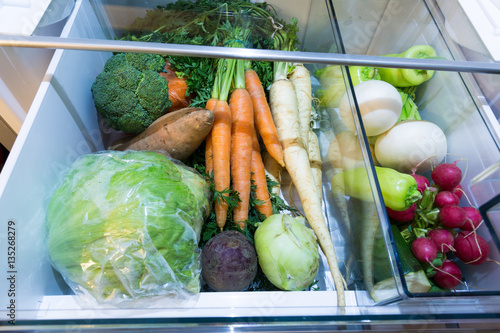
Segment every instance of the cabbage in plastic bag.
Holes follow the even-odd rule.
[[[105,151],[80,157],[72,166],[61,185],[52,196],[47,211],[48,249],[52,264],[62,275],[75,292],[84,297],[91,295],[97,302],[122,306],[142,298],[166,295],[183,298],[185,294],[198,293],[200,286],[200,251],[198,247],[202,224],[209,211],[209,189],[206,181],[197,173],[157,152],[133,151],[120,152]]]

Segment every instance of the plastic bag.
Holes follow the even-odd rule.
[[[199,243],[202,225],[210,209],[210,193],[207,182],[196,172],[158,152],[148,151],[105,151],[97,153],[85,155],[76,160],[68,172],[62,184],[52,196],[47,209],[47,231],[48,251],[52,265],[62,276],[75,293],[88,301],[119,306],[142,306],[151,304],[152,299],[166,296],[177,299],[185,299],[199,292],[201,267]]]

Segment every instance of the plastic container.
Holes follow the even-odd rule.
[[[128,324],[149,325],[220,323],[249,323],[295,325],[299,321],[321,325],[332,320],[355,324],[367,320],[377,321],[388,316],[397,320],[428,320],[439,316],[443,318],[474,317],[478,311],[486,318],[495,316],[499,309],[498,267],[492,264],[466,275],[469,285],[482,287],[444,294],[413,294],[408,291],[395,248],[378,183],[375,176],[367,139],[355,103],[352,108],[359,139],[359,148],[373,193],[371,211],[380,221],[380,235],[385,241],[397,293],[394,297],[377,304],[372,301],[364,285],[359,261],[349,265],[355,251],[349,237],[345,237],[344,220],[337,206],[329,195],[331,167],[326,162],[324,172],[324,209],[343,272],[351,290],[347,291],[347,307],[342,309],[337,306],[336,295],[323,258],[318,284],[320,291],[201,293],[197,299],[181,305],[131,309],[101,308],[84,308],[48,263],[45,244],[44,214],[48,197],[72,162],[80,155],[104,149],[90,90],[91,84],[112,53],[79,49],[56,50],[50,65],[0,177],[0,221],[5,221],[0,237],[3,244],[10,231],[15,231],[15,256],[7,256],[6,251],[0,253],[1,264],[15,261],[5,271],[14,277],[16,320],[27,325],[84,325],[117,324],[126,320]],[[388,5],[384,2],[348,1],[325,2],[318,0],[309,3],[293,2],[297,9],[309,13],[308,20],[299,23],[304,35],[302,49],[324,55],[328,52],[368,55],[377,55],[402,51],[415,44],[424,43],[432,45],[439,55],[448,59],[463,60],[462,56],[442,32],[440,22],[436,19],[434,9],[423,1],[390,1]],[[447,135],[449,158],[461,157],[468,160],[468,169],[463,184],[468,184],[473,177],[500,159],[498,124],[490,109],[478,98],[479,93],[471,75],[450,70],[436,73],[432,80],[420,87],[417,94],[422,116],[440,126]],[[117,19],[130,19],[147,10],[142,6],[132,6],[128,16],[122,15],[124,8],[113,3],[78,1],[63,30],[62,41],[94,41],[97,48],[113,39],[115,28],[120,29],[126,21],[115,24]],[[323,109],[315,122],[324,160],[334,132],[337,109]],[[1,278],[0,290],[10,290],[11,282]],[[496,251],[491,253],[491,259],[500,260],[496,244],[490,243]],[[311,61],[306,66],[312,71],[323,66]],[[344,72],[346,88],[351,93],[348,73]],[[1,314],[9,315],[10,311],[3,306]],[[489,221],[495,226],[500,222],[493,218]],[[466,195],[472,196],[471,190],[466,189]],[[492,195],[499,192],[492,188]]]

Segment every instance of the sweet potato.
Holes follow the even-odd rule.
[[[143,132],[131,138],[124,138],[117,141],[112,144],[108,149],[115,150],[125,150],[129,149],[136,150],[163,150],[169,153],[171,157],[180,160],[184,160],[190,156],[199,146],[208,134],[213,124],[214,118],[212,111],[201,108],[195,108],[189,107],[168,113],[159,118],[155,121]]]

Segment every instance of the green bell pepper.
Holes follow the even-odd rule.
[[[402,211],[407,209],[415,202],[419,200],[422,196],[418,190],[416,181],[411,175],[402,173],[390,168],[380,167],[376,166],[375,169],[386,208],[387,207],[397,211]],[[372,189],[369,183],[366,169],[363,167],[350,169],[338,173],[332,177],[332,189],[335,195],[342,194],[366,201],[373,201]]]
[[[339,104],[346,91],[344,79],[341,66],[337,65],[331,65],[315,71],[314,73],[320,82],[322,89],[316,91],[316,95],[320,100],[320,107],[330,107],[334,108],[339,107]],[[354,86],[362,82],[370,80],[382,80],[376,68],[372,67],[354,66],[349,66],[348,69]]]
[[[434,70],[405,69],[393,68],[377,68],[382,80],[387,82],[396,87],[406,87],[418,85],[430,79],[434,75]],[[438,56],[437,55],[434,49],[428,45],[417,45],[412,47],[400,54],[390,54],[384,56],[391,57],[395,57],[419,59],[424,59]]]
[[[372,80],[381,80],[380,74],[378,73],[377,69],[373,67],[353,66],[349,66],[349,72],[352,80],[353,86],[355,86],[360,83],[365,81]]]

